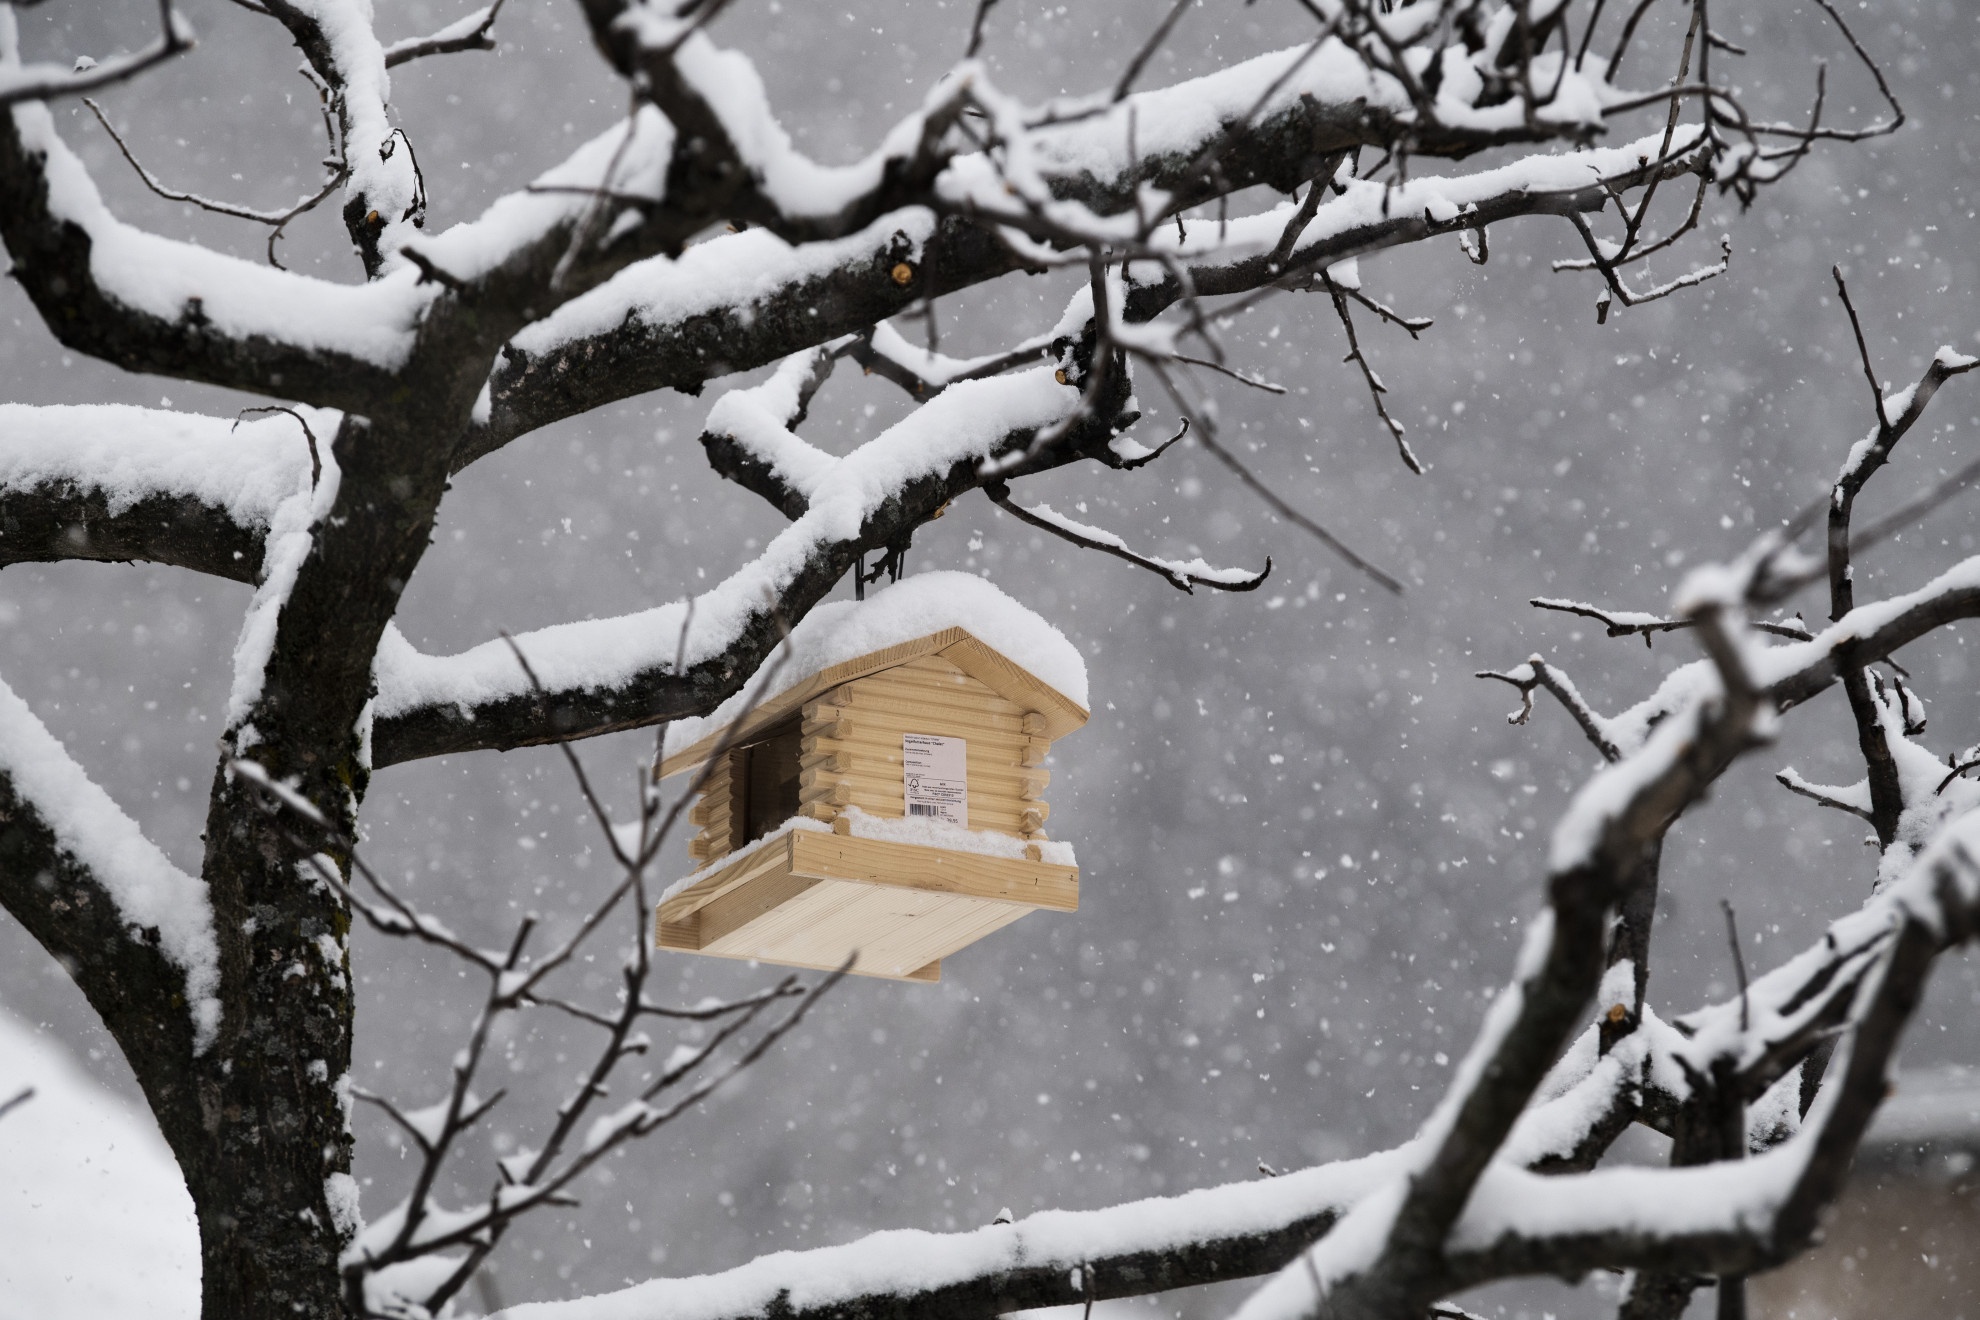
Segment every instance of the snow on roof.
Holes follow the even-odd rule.
[[[1083,709],[1088,706],[1088,680],[1084,661],[1075,647],[1056,627],[982,578],[953,570],[911,576],[861,602],[836,602],[818,606],[791,630],[788,657],[780,664],[775,656],[760,670],[757,679],[705,717],[677,721],[667,730],[666,751],[670,758],[742,717],[744,712],[797,687],[824,670],[893,646],[959,627]]]

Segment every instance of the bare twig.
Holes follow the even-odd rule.
[[[317,439],[305,418],[294,409],[280,405],[265,405],[245,408],[238,414],[232,429],[237,429],[240,420],[250,415],[257,414],[279,413],[287,415],[296,420],[304,433],[311,461],[311,485],[313,490],[320,483],[322,472],[322,465]]]
[[[1743,1033],[1750,1030],[1749,997],[1748,980],[1743,953],[1740,945],[1734,909],[1729,900],[1721,898],[1720,904],[1725,922],[1727,936],[1733,959],[1739,995],[1739,1017],[1740,1029]]]
[[[1182,16],[1196,0],[1175,0],[1170,9],[1123,71],[1112,92],[1111,101],[1117,103],[1126,98],[1134,83],[1168,37]]]
[[[1839,266],[1832,266],[1832,277],[1849,320],[1857,348],[1861,367],[1873,399],[1873,413],[1880,431],[1887,429],[1892,419],[1887,416],[1884,391],[1877,378],[1860,321]]]
[[[1362,374],[1378,416],[1391,434],[1403,462],[1414,473],[1420,475],[1426,470],[1405,439],[1405,427],[1388,412],[1383,397],[1387,388],[1375,372],[1358,342],[1351,315],[1342,288],[1330,278],[1323,276],[1324,283],[1348,341],[1349,351],[1342,361],[1357,364]]]
[[[1274,395],[1284,395],[1288,393],[1285,387],[1243,373],[1213,361],[1179,353],[1170,354],[1172,360],[1214,371],[1249,387]]]
[[[1192,406],[1158,366],[1157,372],[1171,395],[1190,419],[1196,439],[1250,490],[1281,516],[1313,537],[1392,594],[1401,595],[1405,591],[1402,583],[1361,556],[1325,528],[1289,504],[1215,438],[1213,426]]]
[[[0,107],[25,102],[74,95],[121,83],[191,48],[195,44],[189,28],[175,14],[168,0],[157,0],[161,36],[135,52],[100,62],[85,58],[79,59],[71,71],[44,64],[0,70]]]
[[[338,189],[349,175],[341,160],[333,161],[330,175],[316,192],[305,195],[289,207],[281,210],[260,210],[171,188],[158,179],[139,161],[126,141],[116,130],[101,107],[92,98],[84,97],[83,102],[91,111],[127,161],[151,191],[163,198],[193,205],[210,212],[273,226],[267,242],[266,258],[271,265],[281,266],[275,255],[275,244],[288,224],[316,207]]]
[[[1196,585],[1231,592],[1249,592],[1262,585],[1272,571],[1270,558],[1258,574],[1213,569],[1199,561],[1185,563],[1143,555],[1129,549],[1118,536],[1069,520],[1046,506],[1027,508],[1011,500],[1008,484],[1000,480],[985,484],[984,493],[998,506],[1024,522],[1078,546],[1110,555],[1159,575],[1187,594],[1192,594]]]
[[[1630,611],[1611,610],[1571,600],[1537,597],[1528,601],[1533,607],[1586,617],[1603,625],[1609,637],[1615,638],[1641,635],[1648,646],[1654,633],[1688,630],[1696,626],[1696,620],[1684,617],[1670,617]],[[1797,641],[1810,640],[1813,635],[1798,619],[1793,621],[1752,620],[1749,625],[1758,631]]]
[[[978,55],[985,35],[985,23],[990,11],[997,4],[999,0],[978,0],[971,26],[970,35],[964,58],[973,59]]]

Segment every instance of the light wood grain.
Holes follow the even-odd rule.
[[[801,829],[788,833],[727,867],[718,868],[661,904],[656,914],[656,943],[663,949],[819,969],[835,969],[852,956],[854,974],[920,981],[939,980],[941,961],[1035,909],[1074,911],[1079,901],[1076,868]]]
[[[744,742],[810,703],[854,680],[937,653],[993,691],[1040,715],[1038,734],[1058,739],[1083,725],[1089,716],[1086,710],[963,629],[951,628],[832,666],[765,700],[741,722],[736,734]],[[718,729],[686,748],[663,759],[662,776],[670,776],[703,763],[729,731]]]
[[[867,838],[805,831],[794,834],[791,867],[796,874],[1017,904],[1070,912],[1078,909],[1078,870],[1074,867]]]

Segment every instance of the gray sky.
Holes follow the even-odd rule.
[[[1713,201],[1706,232],[1732,235],[1731,273],[1707,287],[1594,324],[1594,276],[1547,273],[1574,238],[1558,220],[1503,226],[1482,270],[1447,243],[1364,261],[1369,292],[1437,323],[1420,341],[1369,325],[1362,336],[1429,474],[1410,476],[1374,418],[1325,302],[1281,298],[1228,327],[1234,359],[1293,392],[1217,391],[1228,434],[1279,490],[1413,586],[1399,602],[1367,586],[1186,446],[1139,474],[1068,470],[1018,487],[1157,549],[1276,569],[1254,595],[1186,597],[1126,565],[1046,541],[974,497],[919,535],[908,567],[977,569],[1067,631],[1093,672],[1093,723],[1055,750],[1051,832],[1079,848],[1082,911],[1034,915],[948,963],[940,987],[849,984],[739,1089],[611,1165],[576,1217],[512,1234],[495,1275],[505,1301],[570,1294],[898,1227],[961,1228],[1051,1205],[1084,1208],[1392,1144],[1426,1114],[1509,964],[1517,922],[1537,907],[1547,828],[1593,758],[1557,707],[1510,729],[1511,692],[1468,676],[1546,652],[1605,710],[1632,703],[1693,652],[1678,638],[1646,650],[1524,605],[1539,593],[1659,610],[1686,566],[1729,552],[1821,491],[1870,413],[1827,267],[1844,263],[1883,373],[1907,383],[1940,343],[1980,344],[1973,154],[1980,100],[1980,14],[1927,0],[1864,8],[1860,28],[1913,117],[1899,136],[1858,148],[1827,146],[1747,214]],[[508,630],[649,607],[732,569],[778,526],[775,513],[710,474],[693,439],[720,383],[698,400],[665,394],[610,407],[523,439],[460,478],[399,622],[422,649],[451,651]],[[193,867],[243,588],[145,566],[15,566],[0,578],[0,672],[170,854]],[[1731,986],[1718,899],[1736,903],[1752,966],[1770,966],[1865,894],[1874,864],[1855,827],[1772,785],[1784,763],[1824,782],[1857,777],[1845,710],[1825,696],[1672,834],[1651,1002],[1668,1016]],[[463,756],[381,772],[367,802],[370,858],[462,929],[495,939],[522,906],[563,914],[604,877],[592,826],[554,753]],[[625,95],[592,52],[574,6],[513,0],[497,28],[504,48],[395,70],[394,110],[420,152],[437,227],[471,216],[622,113]],[[321,150],[313,103],[277,26],[220,0],[187,0],[202,46],[102,99],[148,165],[175,184],[266,206],[306,188]],[[828,6],[743,0],[716,33],[757,56],[781,113],[807,149],[834,161],[862,152],[963,48],[968,5],[896,1]],[[360,931],[357,1076],[417,1104],[434,1098],[472,1003],[451,966]],[[1111,79],[1156,7],[1004,0],[986,48],[995,76],[1025,96],[1085,90]],[[1,289],[0,398],[31,402],[120,401],[229,414],[250,400],[70,358],[11,284]],[[1770,2],[1714,12],[1754,52],[1742,77],[1763,112],[1800,115],[1819,56],[1842,49],[1811,6]],[[0,916],[0,1003],[102,1052],[91,1067],[130,1094],[129,1076],[59,968]],[[1144,81],[1166,83],[1296,39],[1296,5],[1209,0]],[[146,195],[83,109],[57,115],[126,219],[251,256],[261,234]],[[946,350],[996,349],[1056,321],[1063,284],[1018,277],[942,305]],[[1980,661],[1971,629],[1903,656],[1932,709],[1937,750],[1980,742]],[[1957,381],[1867,500],[1871,516],[1973,454],[1980,386]],[[514,1042],[495,1139],[524,1141],[586,1045],[553,1021]],[[103,53],[148,35],[148,3],[56,1],[22,15],[30,54]],[[1946,964],[1904,1053],[1908,1065],[1975,1058],[1980,984],[1970,957]],[[1973,549],[1970,499],[1871,555],[1859,593],[1905,588]],[[903,413],[896,397],[847,369],[822,395],[807,435],[840,451]],[[284,258],[326,278],[359,278],[330,207],[295,230]],[[761,970],[666,955],[659,985],[687,999],[758,985]],[[367,1114],[357,1169],[373,1216],[399,1196],[406,1167]],[[582,749],[603,782],[625,786],[650,739],[625,735]],[[1846,120],[1876,113],[1868,81],[1837,57],[1830,104]],[[381,3],[387,39],[438,27],[452,6]],[[1592,1313],[1593,1300],[1547,1296],[1558,1314]],[[1149,389],[1149,437],[1173,424]],[[1215,1313],[1231,1296],[1172,1303]]]

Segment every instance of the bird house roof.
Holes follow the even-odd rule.
[[[804,705],[838,686],[928,655],[939,655],[1006,698],[1045,717],[1045,737],[1057,739],[1087,721],[1087,676],[1081,655],[1058,629],[981,578],[958,572],[934,572],[911,577],[861,602],[840,602],[817,607],[791,631],[786,658],[771,657],[753,682],[706,717],[677,721],[667,730],[662,775],[671,775],[704,763],[722,741],[744,741],[792,716]]]

